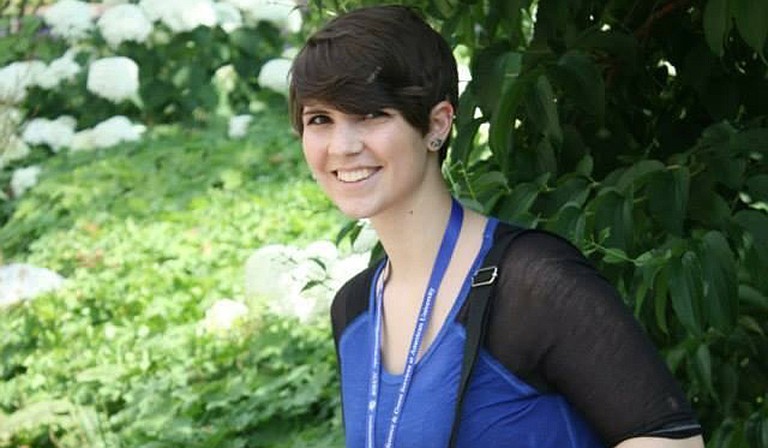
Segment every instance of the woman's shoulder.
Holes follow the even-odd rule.
[[[569,321],[586,309],[609,306],[624,315],[626,306],[616,290],[610,283],[577,246],[565,238],[549,231],[532,229],[524,229],[510,242],[499,266],[499,277],[495,304],[497,312],[509,314],[510,319],[532,320],[551,323],[557,320]],[[496,232],[509,232],[510,228],[501,227]]]
[[[514,237],[507,247],[502,264],[502,270],[511,272],[523,269],[529,277],[533,273],[542,274],[541,269],[560,269],[573,263],[582,267],[592,268],[591,264],[580,249],[571,241],[555,233],[545,230],[522,227],[504,222],[499,222],[494,237],[496,244],[500,241],[503,235],[513,233]],[[532,268],[536,272],[531,272]]]

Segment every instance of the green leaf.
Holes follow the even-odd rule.
[[[591,185],[588,179],[576,174],[572,173],[559,178],[555,187],[547,190],[547,191],[536,204],[536,210],[541,212],[544,215],[556,215],[562,207],[570,203],[576,204],[578,207],[582,207],[588,198],[591,191]]]
[[[622,249],[627,252],[631,251],[632,228],[633,224],[631,212],[631,200],[614,188],[609,187],[601,190],[592,204],[594,208],[594,230],[599,233],[610,228],[609,236],[601,243],[607,247]]]
[[[527,118],[531,120],[536,128],[543,134],[553,143],[558,146],[562,143],[563,135],[558,114],[554,93],[551,85],[546,75],[542,74],[537,79],[532,89],[529,90],[526,96],[526,102]]]
[[[621,192],[626,193],[629,189],[636,190],[647,181],[652,174],[665,170],[665,165],[657,160],[641,160],[625,170],[618,179],[615,186]]]
[[[585,238],[585,234],[586,216],[580,204],[573,202],[568,202],[562,207],[552,219],[548,221],[546,229],[556,233],[581,246]]]
[[[724,236],[719,231],[710,231],[702,238],[699,249],[699,257],[702,266],[704,287],[704,299],[707,322],[714,327],[727,333],[735,325],[738,314],[738,295],[736,267],[736,260]]]
[[[431,0],[431,4],[435,7],[435,11],[439,14],[440,18],[445,19],[452,17],[458,4],[457,0]]]
[[[335,243],[338,247],[345,238],[349,238],[352,242],[356,240],[357,237],[360,233],[363,227],[359,222],[354,220],[350,220],[344,224],[338,232],[335,239]]]
[[[702,333],[702,314],[701,305],[703,293],[701,280],[702,274],[699,259],[693,251],[687,251],[680,257],[673,258],[669,266],[669,292],[673,308],[679,320],[689,333],[699,337]]]
[[[732,219],[730,206],[722,196],[715,191],[714,182],[710,174],[704,172],[691,179],[691,184],[689,202],[689,218],[699,223],[703,224],[705,228],[722,228]]]
[[[668,232],[677,236],[682,236],[684,222],[687,215],[688,197],[690,186],[690,175],[687,167],[680,167],[674,170],[658,172],[649,181],[647,189],[649,209],[652,215],[663,227]]]
[[[764,312],[768,312],[768,298],[756,289],[748,285],[742,284],[738,286],[738,297],[741,302],[746,305],[755,307]]]
[[[728,0],[709,0],[706,5],[704,12],[703,25],[705,36],[707,43],[714,53],[720,56],[724,54],[723,46],[725,42],[725,38],[731,26],[731,21],[728,9]]]
[[[591,155],[586,154],[578,163],[575,169],[576,172],[581,174],[584,176],[591,176],[593,169],[594,165],[594,161]]]
[[[738,320],[738,324],[745,329],[754,333],[761,336],[765,336],[766,334],[761,325],[756,319],[751,316],[741,315]]]
[[[481,124],[485,122],[485,119],[481,117],[472,120],[458,127],[456,137],[450,149],[450,157],[453,162],[460,162],[466,165],[470,154],[473,150],[475,137]]]
[[[540,187],[532,183],[520,183],[512,191],[510,195],[503,199],[503,203],[499,212],[502,219],[508,219],[513,221],[520,218],[524,213],[528,211],[540,192]]]
[[[768,217],[765,213],[753,210],[744,210],[737,213],[734,217],[734,221],[750,234],[754,240],[754,243],[759,251],[768,251]]]
[[[768,175],[764,174],[760,174],[749,178],[746,182],[747,190],[750,195],[753,201],[759,201],[768,202]]]
[[[499,100],[504,98],[504,93],[510,86],[516,82],[522,66],[522,54],[509,49],[508,45],[501,43],[497,44],[479,51],[473,58],[471,67],[472,81],[468,87],[476,99],[478,105],[485,116],[491,116],[498,107]]]
[[[705,344],[701,344],[696,351],[695,362],[698,374],[706,389],[711,396],[715,396],[712,371],[712,360],[711,353],[708,346]]]
[[[669,293],[668,275],[667,270],[663,269],[656,276],[654,284],[654,313],[657,325],[664,334],[669,334],[669,331],[667,321],[667,308]]]
[[[666,254],[662,255],[657,254],[655,250],[649,250],[634,259],[634,263],[641,273],[642,277],[635,294],[635,315],[639,317],[649,291],[653,289],[656,282],[656,278],[664,266],[668,261],[668,257]]]
[[[744,40],[753,50],[762,55],[766,38],[768,35],[768,2],[751,0],[732,0],[731,10],[738,30]]]
[[[604,263],[613,264],[628,263],[629,259],[627,255],[623,250],[614,248],[606,248],[604,252],[605,254],[603,258]]]
[[[582,111],[595,116],[599,124],[604,123],[605,109],[605,84],[601,72],[590,57],[579,51],[569,51],[559,58],[556,68],[557,77],[562,84],[567,95],[573,98]]]
[[[502,173],[498,171],[493,171],[489,172],[486,172],[472,180],[472,186],[474,191],[479,194],[491,190],[489,191],[501,192],[508,191],[507,180],[506,176]]]
[[[506,84],[491,119],[489,133],[489,145],[495,158],[497,159],[505,172],[509,170],[509,165],[510,153],[512,150],[512,134],[514,127],[514,121],[517,109],[525,97],[525,93],[530,85],[530,81],[525,78],[519,78],[513,82]]]
[[[745,159],[741,158],[735,158],[730,155],[719,156],[719,155],[705,161],[709,166],[714,179],[729,188],[734,190],[742,188],[744,180],[747,163]]]
[[[748,154],[752,152],[762,153],[764,155],[768,155],[768,128],[762,127],[764,128],[754,128],[739,132],[732,137],[729,142],[728,149],[730,151],[739,154]]]
[[[545,173],[555,176],[557,175],[557,162],[554,149],[549,139],[547,138],[542,138],[536,147],[536,172],[544,174]]]

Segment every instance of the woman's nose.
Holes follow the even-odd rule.
[[[353,124],[344,123],[335,125],[329,144],[329,153],[337,155],[353,155],[362,151],[363,145],[359,129]]]

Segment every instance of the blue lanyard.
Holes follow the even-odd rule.
[[[386,435],[385,448],[393,448],[394,438],[414,372],[416,361],[426,326],[429,322],[435,297],[449,264],[461,230],[463,218],[463,209],[457,200],[453,199],[449,222],[443,237],[420,309],[416,326],[412,338],[401,383],[391,416],[389,429]],[[384,280],[388,272],[388,268],[386,273],[380,272],[375,291],[375,305],[373,333],[372,356],[366,426],[366,448],[375,448],[375,428],[376,412],[379,401],[379,388],[381,372],[381,336]]]

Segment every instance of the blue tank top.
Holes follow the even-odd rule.
[[[537,448],[602,448],[606,446],[562,395],[538,391],[511,373],[487,351],[481,348],[476,366],[465,397],[457,443],[458,448],[492,447]],[[447,448],[451,431],[466,334],[456,315],[468,296],[471,278],[467,276],[460,293],[437,336],[417,364],[410,391],[404,406],[395,440],[396,448]],[[373,305],[369,303],[367,311],[361,313],[345,327],[338,340],[338,351],[342,381],[342,399],[347,448],[365,447],[366,410],[371,360],[370,346]],[[383,446],[389,420],[402,376],[382,371],[378,409],[376,419],[376,446]],[[490,219],[485,229],[483,244],[470,273],[479,266],[491,246],[497,221]],[[370,285],[377,284],[375,277]]]

